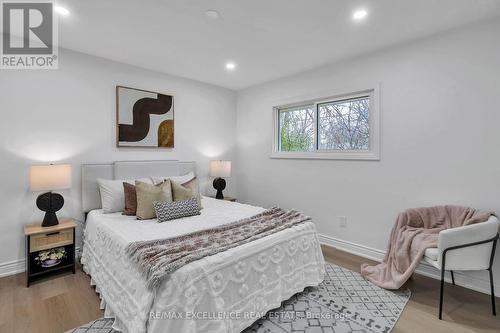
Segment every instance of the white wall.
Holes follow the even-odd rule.
[[[35,205],[36,194],[29,191],[29,165],[52,162],[73,164],[73,186],[71,190],[59,192],[65,197],[66,203],[58,216],[70,216],[81,219],[80,206],[80,167],[82,163],[108,162],[118,160],[142,160],[175,159],[196,161],[204,192],[215,194],[208,178],[208,161],[213,158],[235,159],[236,95],[233,91],[189,80],[162,74],[78,53],[60,50],[60,70],[17,71],[0,70],[0,185],[0,275],[11,269],[21,267],[24,256],[24,241],[22,229],[23,224],[42,220],[43,214]],[[175,106],[175,149],[170,150],[139,148],[115,148],[115,88],[116,84],[154,91],[173,94]],[[228,196],[235,190],[235,182],[229,179],[227,191]]]
[[[397,213],[410,207],[444,204],[459,204],[500,211],[500,45],[499,40],[500,20],[416,42],[381,52],[339,63],[244,90],[238,93],[237,145],[237,175],[239,200],[267,207],[276,204],[288,208],[296,208],[313,217],[320,234],[335,238],[331,242],[349,247],[351,242],[361,245],[350,248],[368,255],[382,255]],[[323,97],[355,87],[364,89],[376,82],[381,84],[381,161],[290,160],[270,159],[272,139],[272,106],[316,96]],[[478,289],[484,289],[487,272],[476,274],[481,280],[473,281]],[[497,251],[496,270],[496,284],[500,287],[500,252]],[[347,228],[339,227],[338,216],[347,216]],[[466,276],[460,276],[461,281],[470,281]]]

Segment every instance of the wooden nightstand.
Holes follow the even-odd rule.
[[[236,202],[237,200],[236,198],[225,196],[224,199],[221,199],[227,201]],[[212,196],[210,197],[216,199],[215,196]]]
[[[26,237],[26,273],[27,287],[29,287],[31,282],[40,277],[61,271],[72,270],[74,275],[76,267],[75,254],[75,233],[76,223],[71,219],[61,219],[58,225],[47,227],[43,227],[39,224],[29,224],[24,226],[24,233]],[[64,257],[50,261],[46,261],[42,264],[36,259],[41,251],[59,248],[60,247],[64,248],[65,252]]]

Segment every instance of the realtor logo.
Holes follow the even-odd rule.
[[[57,42],[57,20],[53,13],[53,4],[51,1],[29,2],[20,2],[4,1],[1,5],[2,32],[0,69],[57,69],[58,65]]]

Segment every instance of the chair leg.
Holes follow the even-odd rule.
[[[439,320],[443,319],[442,318],[443,297],[444,285],[444,277],[445,271],[443,268],[441,271],[441,277],[440,294],[439,312]]]
[[[493,276],[492,270],[491,268],[489,269],[490,281],[491,293],[492,309],[492,313],[495,317],[496,315],[496,309],[495,300]]]
[[[452,269],[450,272],[451,272],[452,282],[453,285],[457,285],[455,283],[454,273]]]

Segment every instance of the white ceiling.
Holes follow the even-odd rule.
[[[158,71],[198,80],[233,89],[239,89],[299,72],[325,64],[400,43],[438,33],[443,31],[500,15],[500,0],[494,0],[139,0],[61,0],[57,2],[71,11],[71,15],[59,19],[60,45],[67,48]],[[357,23],[352,20],[352,13],[359,8],[366,8],[369,13],[366,20]],[[203,13],[208,9],[216,9],[221,15],[220,20],[210,20]],[[235,72],[225,71],[224,63],[232,59],[238,66]]]

